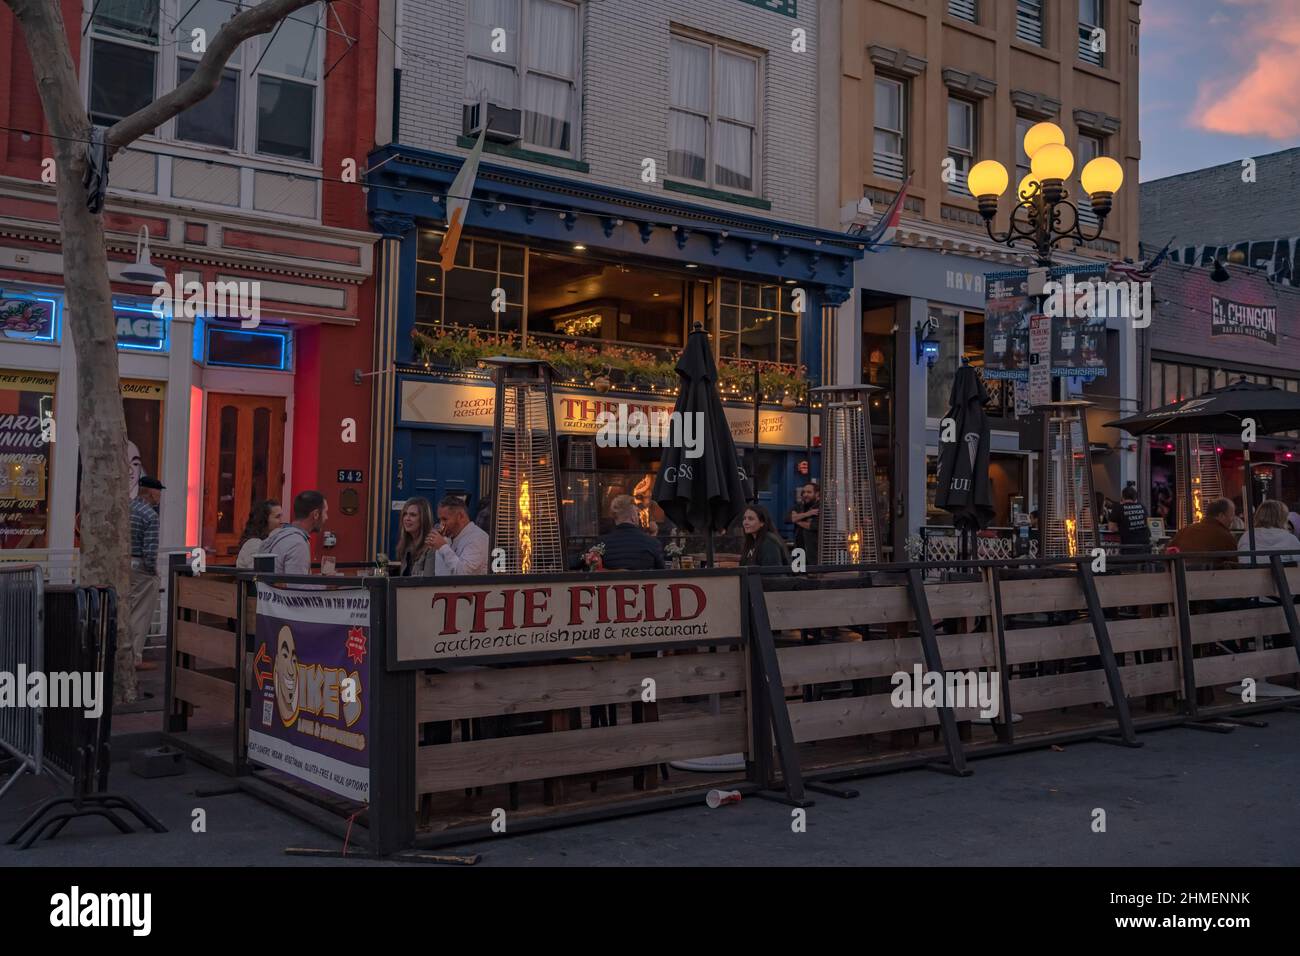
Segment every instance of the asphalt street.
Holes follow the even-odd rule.
[[[445,852],[479,851],[482,866],[574,865],[611,866],[927,865],[932,866],[1279,866],[1300,863],[1300,713],[1266,714],[1267,728],[1241,727],[1225,736],[1181,728],[1143,734],[1141,749],[1082,743],[976,761],[967,779],[921,769],[855,781],[862,795],[852,800],[818,794],[806,817],[806,832],[793,832],[790,807],[755,798],[712,811],[703,805],[534,834],[504,836]],[[114,764],[112,787],[137,798],[169,827],[168,834],[118,835],[105,820],[83,819],[27,852],[0,845],[0,867],[131,865],[156,866],[411,865],[288,857],[283,852],[289,845],[339,849],[339,840],[243,793],[197,798],[194,791],[224,786],[226,779],[191,762],[183,776],[146,780],[133,776],[125,763]],[[51,783],[27,777],[0,801],[0,835],[7,837],[41,800],[55,792]],[[195,809],[205,810],[207,832],[192,831]],[[1105,832],[1093,832],[1098,809],[1105,811]]]

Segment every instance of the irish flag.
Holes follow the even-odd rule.
[[[480,133],[477,141],[451,184],[447,198],[447,230],[442,240],[439,251],[442,267],[445,271],[453,269],[457,249],[475,182],[486,133],[486,126]]]

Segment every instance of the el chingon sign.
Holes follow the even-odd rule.
[[[1277,307],[1242,303],[1212,295],[1212,335],[1243,335],[1264,341],[1271,345],[1277,346]]]

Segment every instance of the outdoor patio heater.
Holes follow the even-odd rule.
[[[880,387],[864,384],[838,386],[823,386],[811,390],[821,400],[820,427],[822,455],[822,482],[817,563],[826,565],[879,563],[880,559],[880,527],[876,510],[876,495],[869,399]]]
[[[1065,558],[1090,555],[1093,548],[1098,546],[1100,538],[1093,486],[1091,460],[1085,410],[1093,404],[1079,399],[1047,403],[1043,408],[1044,430],[1043,456],[1040,468],[1040,491],[1039,556],[1043,558]]]
[[[546,361],[495,356],[484,361],[493,368],[495,387],[493,466],[495,478],[491,547],[504,549],[506,573],[536,573],[559,572],[566,569],[559,514],[559,457],[553,398],[552,369]]]
[[[1180,529],[1203,518],[1204,505],[1222,496],[1222,476],[1214,436],[1190,433],[1176,435],[1175,483],[1178,490],[1177,501],[1177,525]]]

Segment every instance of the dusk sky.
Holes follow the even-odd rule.
[[[1146,0],[1141,5],[1140,106],[1142,156],[1140,178],[1144,181],[1300,146],[1300,0]]]

